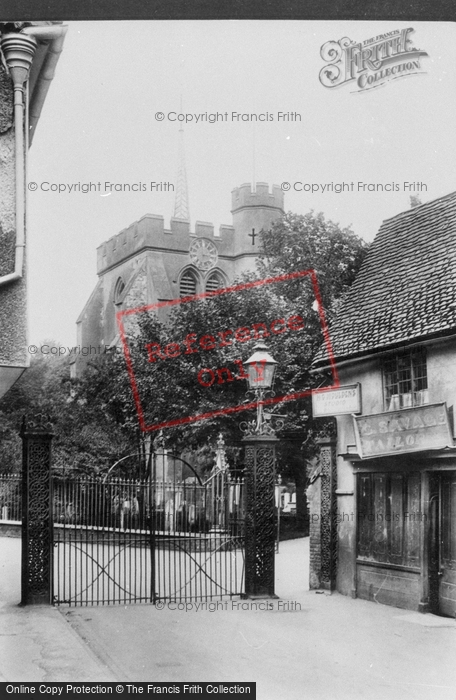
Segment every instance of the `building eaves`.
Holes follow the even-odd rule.
[[[335,359],[341,361],[412,343],[417,340],[451,333],[456,327],[456,192],[402,213],[383,222],[358,275],[339,313],[330,328],[330,338]],[[322,347],[314,360],[314,368],[323,368],[329,362],[325,348]]]

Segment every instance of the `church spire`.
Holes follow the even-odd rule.
[[[176,218],[188,220],[190,219],[189,209],[188,192],[187,179],[185,163],[184,140],[184,131],[182,125],[179,130],[178,163],[178,169],[176,185],[174,211],[174,217]]]

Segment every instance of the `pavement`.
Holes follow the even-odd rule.
[[[149,605],[74,607],[19,607],[20,589],[20,539],[0,537],[0,680],[46,682],[243,682],[256,681],[258,700],[357,700],[454,700],[456,693],[456,620],[412,612],[333,594],[318,593],[308,590],[308,538],[281,543],[276,560],[276,590],[281,599],[274,601],[229,601],[216,609],[208,605],[179,610],[174,603],[162,609]]]
[[[96,655],[67,622],[65,617],[59,609],[51,606],[20,606],[21,590],[21,540],[16,537],[0,537],[0,682],[50,682],[54,681],[83,682],[113,682],[115,678],[112,672],[102,664]]]

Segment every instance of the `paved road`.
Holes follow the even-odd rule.
[[[78,682],[104,682],[114,681],[116,677],[100,660],[69,624],[59,610],[50,606],[32,606],[25,608],[19,607],[20,597],[20,539],[16,538],[0,537],[0,681],[18,682],[22,681],[35,682],[69,681]]]
[[[18,581],[11,544],[8,562],[2,568],[0,624],[16,636],[11,648],[9,639],[0,643],[0,671],[7,680],[87,681],[92,680],[116,680],[120,682],[201,681],[257,681],[258,700],[357,700],[453,700],[456,696],[456,621],[397,609],[337,595],[316,594],[307,590],[308,539],[282,543],[277,560],[277,591],[282,599],[269,604],[271,609],[257,609],[247,601],[213,611],[205,609],[174,610],[172,605],[162,610],[150,605],[22,610],[14,606]],[[5,541],[0,540],[0,561],[4,561]],[[4,597],[3,580],[9,590],[7,602]],[[28,662],[30,651],[36,653],[33,662]],[[73,648],[76,656],[66,657]],[[3,577],[3,570],[11,572]]]

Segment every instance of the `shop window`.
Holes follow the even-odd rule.
[[[217,272],[213,272],[208,278],[206,282],[206,292],[211,292],[215,291],[224,287],[224,281],[221,274]]]
[[[197,279],[195,273],[190,270],[186,270],[182,276],[180,282],[180,296],[182,297],[194,295],[197,293]]]
[[[360,560],[393,564],[417,568],[420,564],[420,523],[423,517],[420,510],[420,473],[372,473],[358,475],[358,532],[357,555]]]
[[[401,408],[424,405],[429,402],[427,378],[426,356],[423,348],[404,354],[399,354],[386,358],[383,363],[384,392],[385,400],[385,410],[397,410]]]

